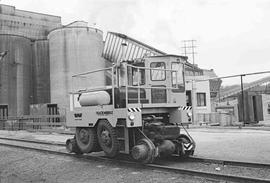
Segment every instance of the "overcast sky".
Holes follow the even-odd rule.
[[[18,9],[33,11],[61,16],[63,25],[76,20],[83,20],[88,22],[90,27],[95,23],[97,28],[103,30],[105,37],[107,31],[113,31],[123,33],[168,53],[179,54],[183,52],[181,48],[183,45],[182,40],[196,39],[196,51],[195,62],[199,67],[207,69],[214,69],[217,74],[221,76],[270,70],[270,0],[2,0],[1,3],[15,6]]]

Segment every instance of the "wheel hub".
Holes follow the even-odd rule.
[[[110,146],[111,144],[111,139],[109,131],[105,130],[103,130],[101,134],[101,137],[102,143],[106,145],[106,146]]]
[[[89,141],[89,135],[87,131],[83,129],[81,129],[79,135],[80,141],[85,144],[87,144]]]

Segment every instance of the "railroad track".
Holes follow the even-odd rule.
[[[30,140],[21,139],[7,138],[0,137],[0,145],[38,151],[40,152],[53,153],[51,154],[70,156],[90,160],[110,162],[116,162],[125,165],[130,165],[142,168],[152,169],[173,172],[211,179],[215,180],[236,182],[255,183],[253,182],[264,183],[270,183],[270,179],[267,179],[255,177],[242,176],[230,174],[224,174],[220,172],[213,172],[197,170],[193,169],[181,168],[169,165],[171,163],[162,164],[158,163],[148,164],[142,164],[132,161],[120,158],[114,159],[108,158],[103,156],[85,155],[79,155],[67,153],[64,147],[66,145],[63,143],[58,143]],[[183,163],[191,161],[197,163],[211,163],[223,165],[228,165],[243,167],[261,168],[270,170],[270,164],[263,164],[242,162],[221,160],[201,158],[202,157],[192,157],[184,161],[178,161],[178,163]],[[171,157],[173,158],[169,158],[169,163],[172,159],[175,163],[176,157]]]
[[[52,145],[65,146],[65,143],[51,142],[44,141],[40,140],[34,140],[24,139],[10,138],[4,137],[0,137],[0,140],[15,141],[30,143],[43,144]]]
[[[188,160],[197,162],[201,162],[210,163],[219,164],[223,166],[225,165],[238,166],[244,167],[261,168],[265,168],[270,169],[270,164],[259,163],[249,162],[236,161],[222,160],[218,159],[214,159],[199,157],[189,157]]]

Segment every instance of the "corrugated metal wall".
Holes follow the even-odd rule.
[[[238,97],[238,101],[239,121],[243,121],[247,123],[252,123],[260,121],[264,120],[263,119],[263,113],[262,100],[262,96],[253,92],[248,91],[244,91],[244,107],[242,101],[242,95],[239,95]],[[243,117],[243,113],[244,115],[244,120]]]

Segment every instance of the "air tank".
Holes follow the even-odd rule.
[[[50,78],[49,49],[49,44],[48,40],[36,40],[33,44],[33,68],[32,66],[33,72],[33,103],[35,104],[46,103],[50,103]]]
[[[108,105],[110,103],[111,99],[109,93],[105,91],[98,91],[96,92],[82,93],[79,98],[79,102],[81,106],[89,106],[104,105]]]
[[[77,80],[72,79],[72,75],[98,69],[102,69],[105,68],[105,62],[102,57],[102,53],[104,45],[103,40],[103,34],[100,30],[93,28],[87,27],[86,22],[76,22],[65,26],[51,31],[48,36],[49,41],[50,63],[50,79],[51,101],[53,103],[57,103],[61,111],[64,109],[69,111],[69,94],[72,90],[83,89],[76,87],[80,87],[71,83]],[[82,86],[87,87],[104,86],[105,82],[105,75],[103,71],[99,73],[91,74],[87,79],[83,81]]]
[[[29,105],[33,99],[31,87],[31,75],[32,53],[32,48],[30,39],[24,37],[4,34],[0,34],[0,52],[8,51],[7,55],[1,60],[0,65],[0,105],[8,105],[8,112],[9,116],[17,116],[22,115],[29,114]]]

